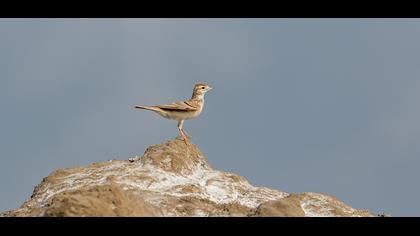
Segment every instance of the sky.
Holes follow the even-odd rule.
[[[333,195],[350,206],[395,216],[420,216],[420,124],[420,19],[29,19],[0,19],[0,211],[17,208],[32,195],[33,188],[55,169],[79,166],[115,159],[125,160],[136,155],[141,156],[148,146],[175,138],[178,134],[176,121],[166,120],[152,112],[134,109],[133,105],[156,105],[190,98],[195,82],[209,83],[214,89],[207,93],[204,110],[198,118],[185,122],[184,127],[214,168],[242,175],[253,185],[269,187],[288,192],[315,192]]]

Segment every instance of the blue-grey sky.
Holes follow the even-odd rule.
[[[185,122],[185,128],[215,168],[239,174],[247,178],[253,185],[270,187],[289,192],[317,192],[330,194],[356,208],[365,208],[377,213],[385,212],[395,216],[420,216],[420,124],[420,19],[0,19],[0,211],[16,208],[29,198],[35,185],[55,169],[85,165],[110,159],[123,159],[142,154],[147,146],[177,137],[176,122],[164,119],[152,112],[133,109],[135,104],[152,105],[190,98],[194,82],[206,82],[215,88],[207,94],[204,111],[199,118]]]

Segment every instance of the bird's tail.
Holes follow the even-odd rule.
[[[137,105],[136,107],[135,105],[135,108],[149,110],[153,111],[157,111],[158,109],[156,107],[146,106],[141,106]]]

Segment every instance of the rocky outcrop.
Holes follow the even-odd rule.
[[[1,216],[374,216],[370,212],[363,210],[357,210],[350,207],[331,196],[315,193],[306,193],[292,194],[263,187],[254,187],[245,179],[238,175],[216,170],[211,167],[202,152],[193,144],[186,145],[182,140],[176,139],[161,144],[149,146],[142,157],[136,157],[125,160],[112,160],[83,167],[60,169],[52,173],[47,177],[35,188],[31,198],[18,209],[2,213]]]

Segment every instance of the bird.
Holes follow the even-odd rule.
[[[213,88],[207,84],[203,83],[196,83],[194,87],[193,92],[191,99],[182,101],[175,102],[167,104],[158,105],[152,106],[148,106],[136,105],[135,108],[148,110],[153,111],[165,118],[178,121],[177,127],[185,143],[188,144],[189,139],[188,138],[189,135],[184,131],[183,126],[184,121],[193,119],[197,117],[201,114],[204,106],[204,97],[207,92]]]

